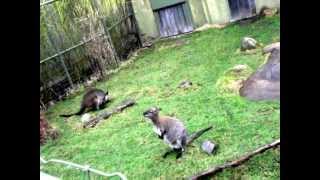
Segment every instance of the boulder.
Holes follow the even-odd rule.
[[[280,50],[280,42],[275,42],[277,43],[273,43],[269,45],[267,45],[267,46],[263,48],[263,53],[270,53],[275,49]]]
[[[245,81],[239,91],[240,95],[250,100],[279,100],[280,98],[280,48],[273,48],[269,57],[266,64],[265,64],[260,68]]]

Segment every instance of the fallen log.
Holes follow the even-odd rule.
[[[99,114],[95,117],[91,118],[91,119],[84,123],[83,128],[86,128],[91,127],[91,128],[96,126],[96,124],[102,120],[109,118],[112,115],[116,113],[118,113],[129,107],[130,107],[136,104],[137,103],[133,100],[129,99],[130,100],[126,100],[121,103],[117,107],[110,111],[106,111]]]
[[[277,140],[269,144],[263,146],[259,148],[252,152],[248,153],[248,154],[243,156],[238,159],[231,162],[226,163],[222,165],[217,166],[201,173],[188,178],[187,179],[193,180],[202,179],[207,177],[211,177],[215,175],[219,172],[223,171],[224,169],[232,167],[236,167],[242,164],[250,159],[254,156],[258,154],[262,153],[269,149],[274,148],[280,145],[280,139]]]

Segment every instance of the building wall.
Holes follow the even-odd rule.
[[[255,0],[257,13],[259,13],[262,7],[265,6],[269,7],[270,8],[280,8],[280,0]]]
[[[180,3],[187,1],[185,0],[150,0],[152,9],[154,10],[156,9],[163,8],[165,7],[174,5]]]
[[[195,28],[199,27],[207,23],[207,20],[202,3],[202,0],[189,0],[189,5],[191,12],[192,17]]]
[[[206,24],[221,24],[228,23],[231,17],[230,12],[229,3],[228,5],[228,0],[186,0],[190,8],[194,27],[195,28],[199,27]],[[156,23],[157,22],[152,9],[150,0],[132,0],[132,2],[136,18],[138,22],[139,28],[143,39],[150,37],[155,38],[159,37],[158,26]],[[255,0],[257,13],[262,7],[266,6],[271,8],[276,7],[280,8],[280,0]],[[169,4],[174,2],[185,1],[183,0],[151,0],[155,8],[164,4]]]
[[[206,18],[208,23],[211,24],[221,24],[226,23],[230,21],[230,11],[229,7],[228,0],[202,0],[202,3]]]
[[[153,13],[150,2],[149,0],[132,0],[133,9],[134,9],[135,16],[138,22],[139,29],[141,33],[143,40],[143,41],[149,38],[155,38],[159,36],[158,28],[156,22],[156,20]]]

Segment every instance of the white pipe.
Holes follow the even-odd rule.
[[[123,180],[127,180],[127,179],[123,174],[119,172],[111,173],[105,173],[101,171],[94,169],[93,169],[88,166],[84,166],[74,163],[61,160],[55,159],[51,159],[47,161],[45,160],[41,157],[40,158],[40,162],[44,163],[45,164],[50,163],[48,162],[53,162],[67,165],[72,166],[76,168],[80,169],[84,171],[89,171],[99,175],[110,177],[113,176],[118,176]]]

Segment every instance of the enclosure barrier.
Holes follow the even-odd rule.
[[[130,53],[142,45],[138,27],[132,7],[131,0],[80,0],[76,1],[68,0],[41,0],[40,3],[40,98],[40,107],[47,105],[50,100],[59,100],[67,94],[69,90],[74,88],[85,81],[90,79],[91,76],[102,78],[106,75],[106,71],[114,69],[118,67],[121,61],[128,59]]]
[[[117,176],[121,178],[123,180],[127,180],[126,176],[119,172],[111,173],[107,173],[91,168],[88,165],[84,166],[74,163],[62,160],[55,159],[51,159],[47,161],[40,157],[40,163],[42,163],[46,164],[51,162],[53,163],[57,163],[69,166],[74,168],[79,169],[84,172],[85,176],[88,179],[90,179],[90,172],[91,172],[98,175],[108,177],[112,177]]]

